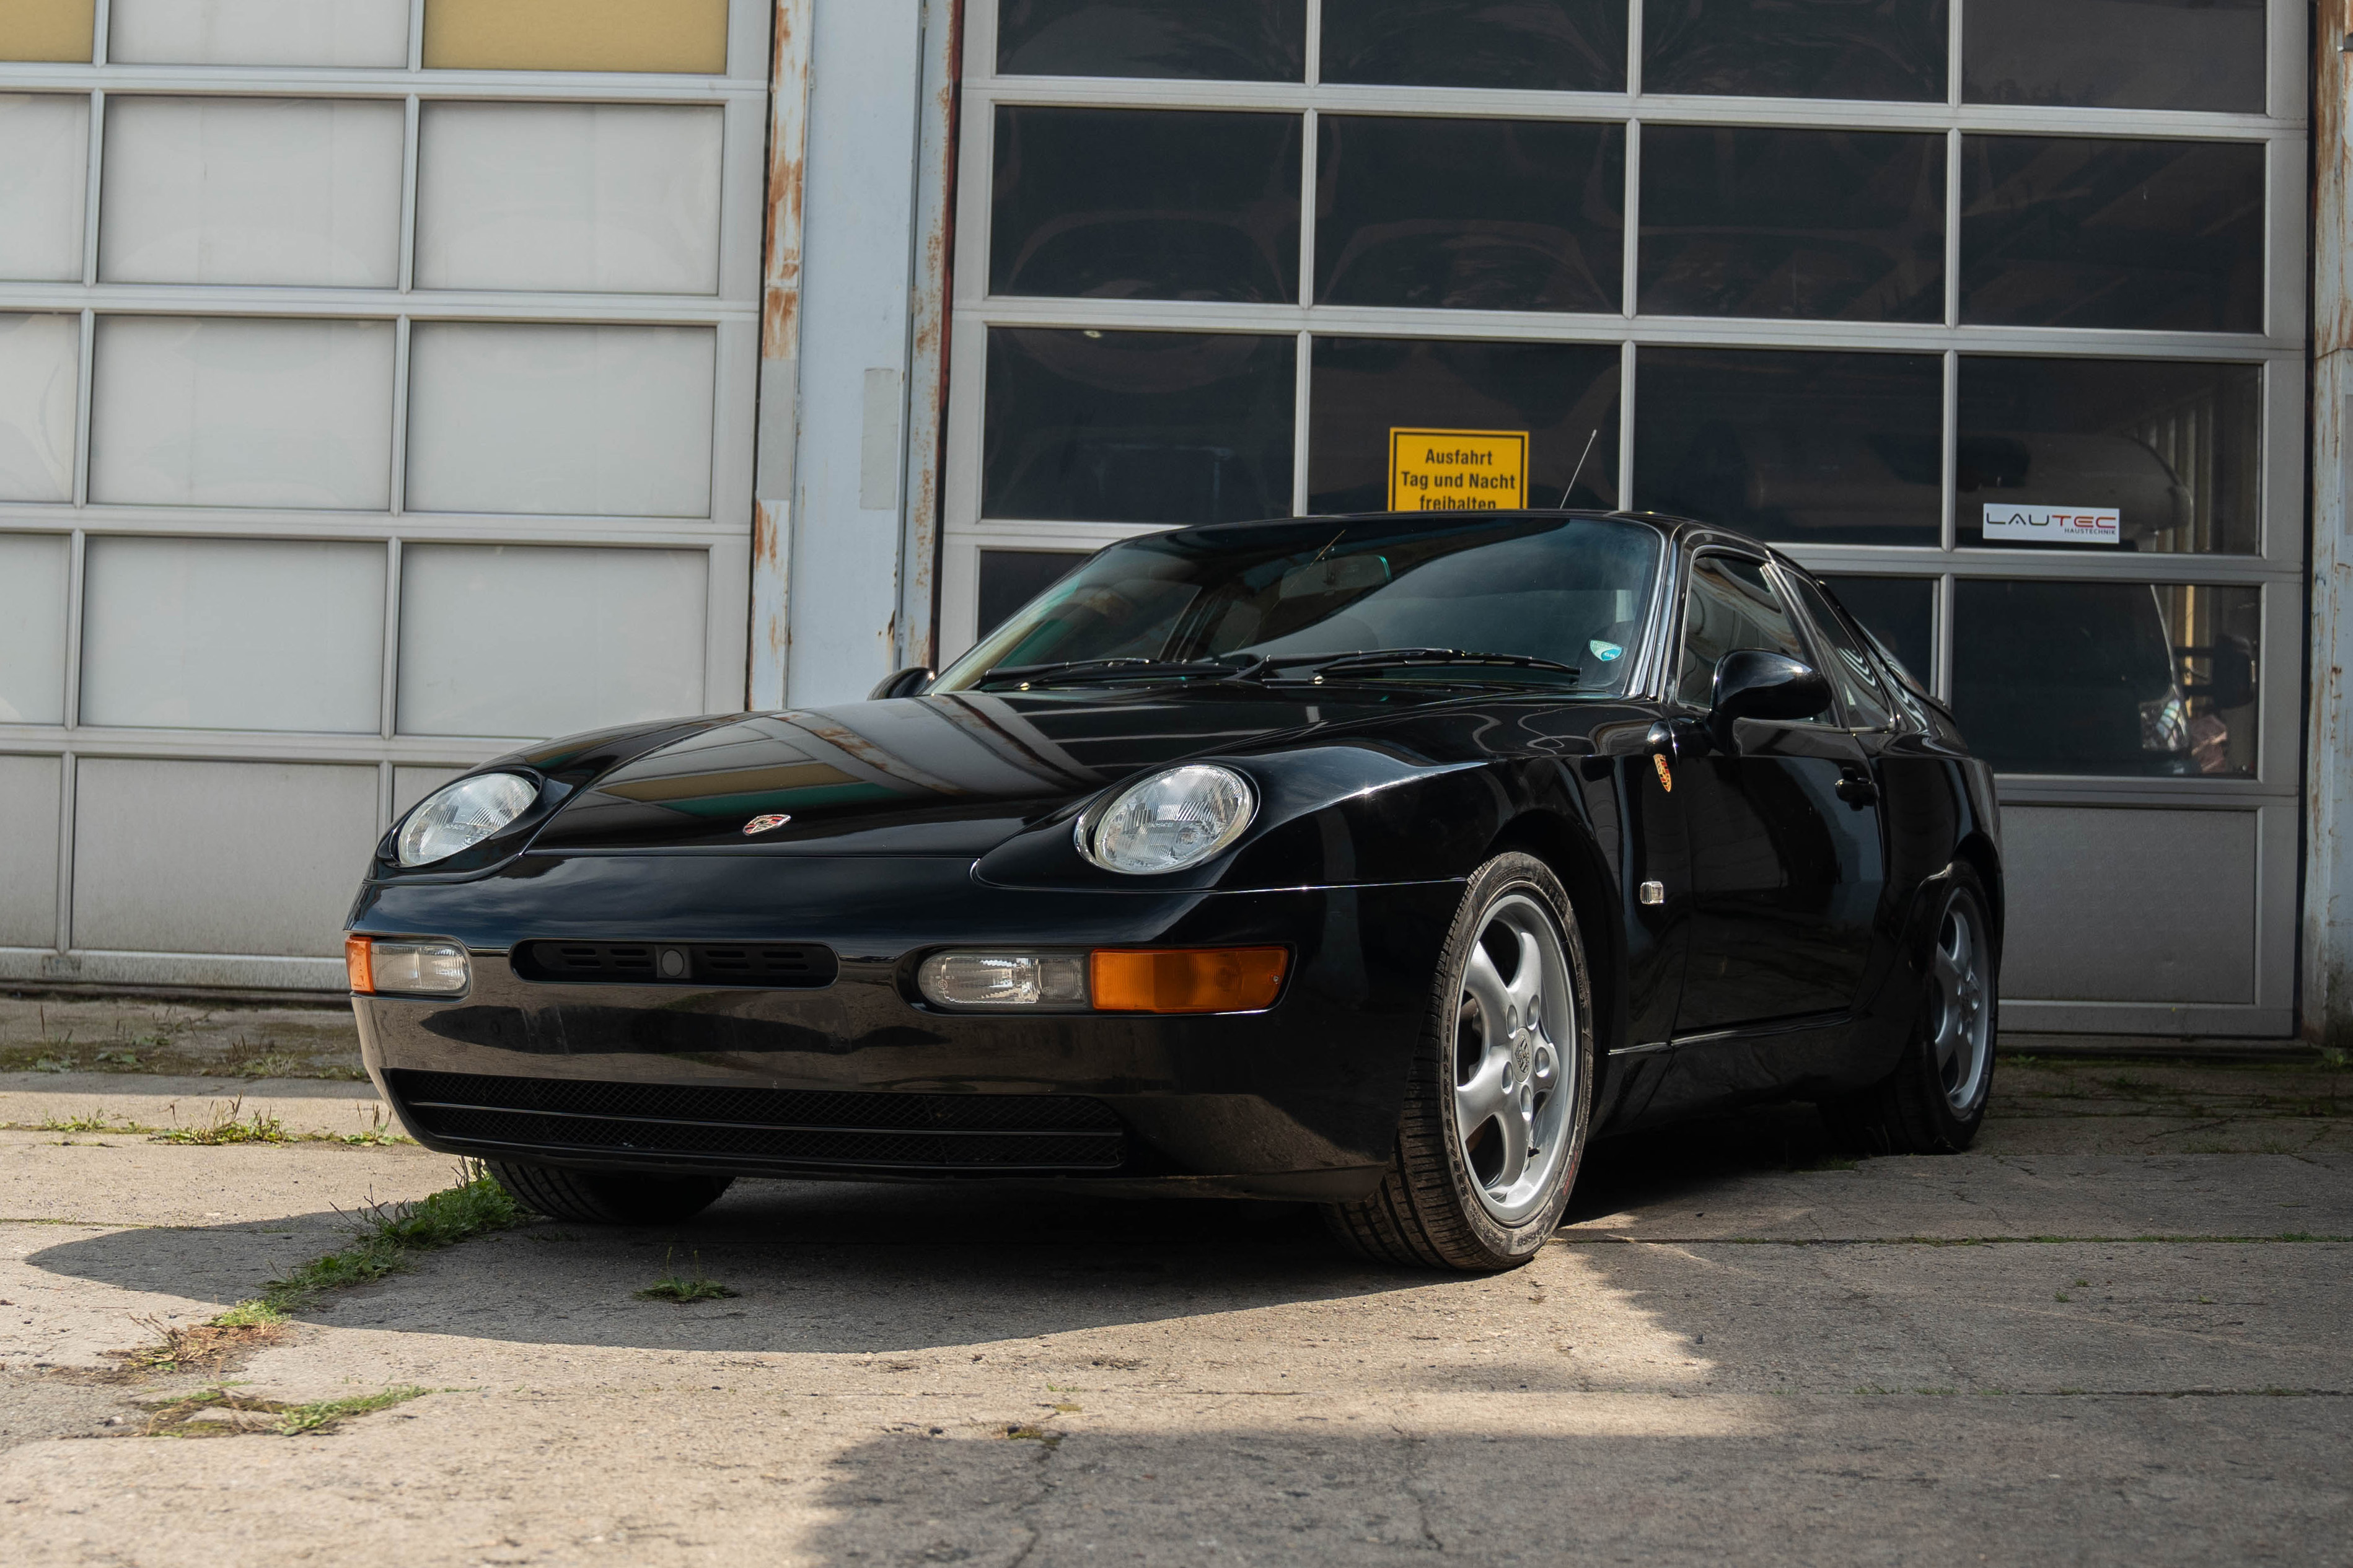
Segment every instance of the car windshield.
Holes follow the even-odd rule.
[[[939,679],[933,690],[960,690],[1021,679],[1034,685],[1101,679],[1183,679],[1224,671],[1171,668],[1211,659],[1281,679],[1348,655],[1375,656],[1348,660],[1347,679],[1567,687],[1590,693],[1621,692],[1636,661],[1664,541],[1657,530],[1640,522],[1580,516],[1509,516],[1481,522],[1405,518],[1325,520],[1210,527],[1142,537],[1107,548],[1010,617]]]

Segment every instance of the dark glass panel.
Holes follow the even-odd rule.
[[[991,224],[990,291],[998,294],[1291,302],[1297,299],[1301,121],[1297,115],[1181,110],[999,106],[997,113]]]
[[[983,464],[983,513],[997,518],[1186,524],[1290,515],[1297,339],[1289,336],[991,328],[988,332]]]
[[[1933,669],[1935,581],[1922,578],[1835,575],[1822,576],[1841,606],[1901,663],[1916,684],[1926,689]]]
[[[1964,356],[1960,363],[1956,477],[1959,543],[2004,547],[2021,542],[1982,532],[1988,508],[2116,509],[2121,548],[2138,551],[2255,552],[2260,549],[2260,367],[2252,364]]]
[[[976,636],[984,637],[1024,605],[1089,558],[1089,552],[982,549],[979,552]]]
[[[1620,125],[1544,121],[1323,115],[1320,120],[1315,301],[1328,304],[1614,312],[1620,309],[1623,226],[1624,132]]]
[[[1968,0],[1964,15],[1963,93],[1970,102],[2263,112],[2265,107],[2265,0]]]
[[[2264,206],[2263,149],[2261,144],[1977,135],[1963,138],[1960,314],[1967,323],[2254,332],[2262,330]]]
[[[1643,349],[1637,363],[1634,503],[1646,510],[1679,513],[1781,542],[1936,545],[1941,534],[1942,365],[1936,354],[1694,349]]]
[[[1306,0],[1000,0],[997,26],[997,70],[1006,74],[1296,81],[1303,79]]]
[[[2257,766],[2256,689],[2261,616],[2261,589],[2073,581],[1963,581],[1956,585],[1953,708],[1973,751],[2004,773],[2252,777]]]
[[[1948,25],[1946,0],[1646,0],[1642,85],[1645,92],[1743,95],[1850,100],[1944,101],[1947,93]]]
[[[1310,510],[1320,513],[1385,510],[1388,504],[1389,431],[1395,427],[1528,432],[1528,505],[1547,508],[1564,505],[1612,510],[1617,504],[1620,354],[1615,346],[1319,337],[1314,344],[1310,446]]]
[[[1627,0],[1324,0],[1320,77],[1326,82],[1470,87],[1500,89],[1622,91],[1626,86]]]
[[[1946,138],[1937,134],[1647,125],[1642,132],[1639,310],[1643,313],[1912,321],[1942,321]]]

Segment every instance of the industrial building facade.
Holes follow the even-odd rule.
[[[2311,677],[2313,197],[2309,90],[2343,86],[2308,5],[2269,0],[0,0],[0,980],[332,988],[337,927],[367,846],[423,790],[519,740],[680,711],[855,698],[893,667],[950,658],[1089,550],[1156,526],[1392,504],[1392,432],[1430,428],[1519,438],[1511,498],[1688,512],[1751,530],[1826,574],[2000,768],[2012,886],[2004,1016],[2011,1028],[2278,1037],[2312,1025],[2323,884],[2306,809],[2331,795]]]

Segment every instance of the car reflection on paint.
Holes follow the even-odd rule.
[[[946,672],[901,671],[863,703],[647,724],[533,747],[485,765],[417,805],[381,844],[353,911],[347,948],[369,1070],[420,1142],[483,1159],[527,1205],[567,1219],[680,1219],[744,1176],[1020,1180],[1314,1202],[1347,1246],[1394,1263],[1484,1270],[1523,1262],[1557,1224],[1592,1137],[1746,1101],[1809,1097],[1870,1146],[1929,1152],[1967,1146],[1987,1102],[2003,902],[1991,777],[1937,704],[1801,570],[1744,536],[1670,519],[1587,511],[1313,518],[1170,531],[1111,546],[1028,605]]]

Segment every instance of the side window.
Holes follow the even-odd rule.
[[[1806,660],[1810,659],[1761,563],[1730,555],[1708,554],[1695,560],[1688,587],[1677,695],[1684,704],[1704,710],[1712,706],[1714,671],[1723,656],[1741,649],[1760,649]]]
[[[1893,721],[1888,693],[1868,653],[1835,611],[1822,590],[1804,576],[1792,573],[1781,574],[1814,627],[1827,654],[1827,673],[1838,690],[1855,728],[1866,730],[1889,729]]]

